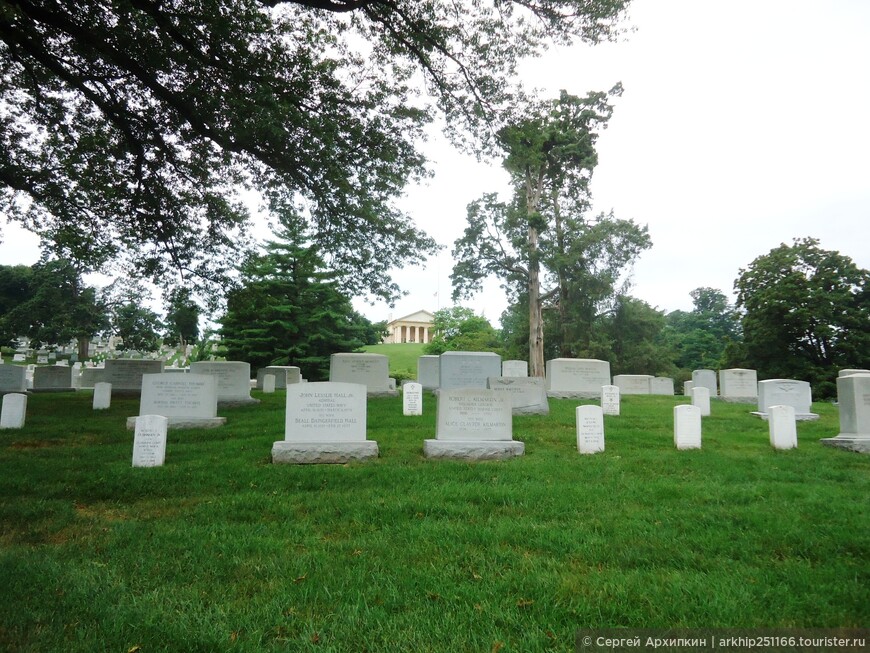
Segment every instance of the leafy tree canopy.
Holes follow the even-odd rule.
[[[741,341],[740,316],[736,309],[720,290],[707,287],[699,287],[690,292],[693,302],[693,311],[674,311],[667,314],[664,335],[665,340],[674,351],[676,365],[683,370],[683,377],[695,369],[717,369],[729,363],[729,355]]]
[[[822,249],[817,238],[795,239],[791,246],[784,244],[757,258],[741,271],[734,285],[738,293],[737,304],[744,312],[742,323],[744,336],[746,364],[757,369],[761,378],[795,378],[810,381],[816,396],[830,396],[834,394],[833,382],[840,368],[870,368],[870,272],[857,266],[852,259],[837,252]]]
[[[407,182],[425,175],[425,162],[417,147],[435,107],[449,116],[448,131],[455,138],[492,135],[516,95],[513,83],[518,58],[538,53],[548,42],[597,41],[612,37],[628,0],[486,0],[473,2],[369,0],[102,0],[90,2],[18,0],[0,2],[0,211],[39,234],[48,248],[90,270],[117,264],[124,270],[171,286],[178,277],[220,282],[235,263],[234,253],[245,244],[244,190],[259,190],[273,214],[293,214],[306,219],[323,258],[340,272],[351,274],[356,291],[393,299],[399,288],[384,274],[391,266],[422,261],[436,246],[392,205]],[[433,103],[417,91],[422,83]]]
[[[165,302],[166,315],[165,320],[166,331],[164,340],[168,345],[178,346],[183,349],[189,344],[196,342],[199,336],[199,319],[202,311],[199,305],[193,300],[190,288],[176,287],[171,290]]]
[[[381,335],[372,323],[354,310],[348,297],[341,292],[332,272],[327,272],[316,248],[306,243],[300,226],[289,223],[282,226],[278,234],[281,240],[268,243],[264,254],[251,254],[240,267],[241,281],[228,295],[226,312],[221,321],[222,345],[229,360],[249,361],[253,369],[269,365],[297,365],[308,379],[317,380],[328,378],[329,361],[331,353],[356,351],[362,345],[379,343]]]
[[[0,333],[5,338],[4,343],[17,336],[25,336],[31,339],[34,346],[65,344],[73,340],[84,341],[108,328],[108,309],[93,287],[89,287],[83,282],[80,271],[68,260],[44,260],[28,268],[23,266],[0,266],[0,306],[5,309],[0,314]],[[88,353],[85,345],[83,355]]]
[[[435,311],[433,325],[435,335],[431,342],[425,345],[424,350],[427,354],[438,355],[447,351],[500,351],[501,343],[498,333],[485,317],[476,315],[472,309],[460,306],[454,306]]]

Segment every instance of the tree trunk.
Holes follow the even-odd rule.
[[[78,361],[83,362],[88,358],[88,353],[90,341],[90,337],[86,336],[82,336],[77,338]]]
[[[545,370],[543,344],[543,326],[542,305],[540,297],[540,291],[539,264],[537,258],[537,230],[530,226],[529,233],[530,256],[529,267],[528,294],[529,302],[529,373],[531,377],[545,377]]]

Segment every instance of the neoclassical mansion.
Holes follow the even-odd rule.
[[[387,322],[387,334],[384,338],[382,343],[430,343],[434,335],[434,314],[423,309],[409,315]]]

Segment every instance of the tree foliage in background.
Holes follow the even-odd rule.
[[[742,338],[739,313],[720,290],[707,287],[699,287],[690,292],[693,302],[693,310],[689,312],[676,310],[667,314],[664,338],[675,354],[675,365],[682,370],[679,376],[688,378],[694,369],[718,369],[730,364],[730,356],[740,345]]]
[[[664,314],[643,301],[629,296],[621,295],[615,300],[613,310],[599,317],[594,326],[595,337],[591,340],[600,350],[591,349],[586,357],[602,359],[610,362],[611,374],[643,374],[674,377],[676,369],[673,360],[673,351],[663,339],[663,329],[666,323]]]
[[[94,289],[83,282],[80,270],[70,260],[43,260],[29,267],[22,266],[0,266],[0,306],[4,309],[0,315],[0,330],[6,343],[17,336],[25,336],[31,339],[33,347],[48,345],[65,345],[71,341],[77,341],[80,359],[86,358],[90,338],[108,329],[109,323],[107,307]]]
[[[254,369],[270,365],[292,365],[300,367],[303,375],[312,380],[328,379],[329,358],[332,353],[354,351],[364,345],[380,342],[381,335],[375,325],[354,310],[348,297],[340,292],[335,273],[325,271],[324,263],[316,248],[305,241],[304,228],[287,222],[277,233],[281,240],[267,243],[264,255],[250,255],[240,267],[240,285],[228,294],[226,312],[221,321],[222,345],[228,360],[248,361]]]
[[[190,288],[177,287],[170,290],[165,302],[165,309],[166,313],[164,322],[166,327],[164,342],[169,345],[176,346],[183,351],[188,345],[196,342],[199,337],[199,321],[202,310],[193,298]]]
[[[133,279],[121,278],[101,290],[101,297],[109,312],[112,332],[122,340],[123,350],[136,350],[142,353],[156,351],[159,345],[160,334],[164,327],[159,315],[147,306],[147,299],[151,295],[144,285]]]
[[[417,146],[436,108],[448,116],[448,134],[481,144],[513,98],[517,59],[538,53],[547,43],[594,42],[612,37],[628,0],[498,0],[458,3],[436,0],[401,3],[388,0],[250,0],[58,2],[54,0],[0,1],[0,211],[38,234],[53,253],[76,261],[81,269],[104,269],[113,262],[123,270],[171,286],[180,279],[221,282],[237,260],[247,216],[241,193],[258,189],[272,212],[304,217],[325,261],[345,276],[351,291],[394,299],[398,289],[386,274],[390,267],[420,262],[436,247],[392,203],[408,182],[426,175],[425,161]],[[416,90],[422,86],[435,106]]]
[[[511,203],[501,202],[495,194],[488,194],[468,205],[468,225],[462,238],[456,241],[453,253],[456,263],[451,277],[454,287],[454,299],[480,291],[484,277],[499,276],[515,297],[523,296],[529,311],[528,352],[530,376],[544,375],[544,313],[548,308],[558,313],[557,336],[562,354],[568,356],[585,344],[591,322],[604,303],[618,294],[617,284],[624,269],[650,244],[647,228],[603,214],[591,219],[586,216],[591,203],[588,183],[598,160],[595,145],[598,130],[604,128],[612,114],[611,98],[622,93],[620,84],[607,92],[590,93],[585,99],[563,92],[557,100],[530,105],[497,135],[505,156],[504,165],[512,177],[514,193]]]
[[[734,285],[738,293],[737,304],[743,310],[744,364],[758,370],[760,378],[792,378],[809,381],[817,397],[833,396],[839,368],[870,368],[870,272],[857,266],[852,259],[837,252],[822,249],[817,238],[796,239],[792,245],[782,245],[757,258],[741,271]]]
[[[433,328],[435,334],[431,341],[424,346],[424,352],[429,355],[439,355],[447,351],[482,351],[499,352],[502,344],[498,332],[485,317],[476,315],[472,309],[460,306],[454,306],[436,311],[434,315]]]

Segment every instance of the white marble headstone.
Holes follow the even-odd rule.
[[[704,387],[708,388],[710,397],[713,398],[717,397],[718,393],[718,387],[716,374],[713,370],[707,369],[700,369],[692,371],[692,377],[693,387]]]
[[[839,433],[836,437],[823,439],[822,444],[839,447],[861,453],[870,453],[870,373],[855,373],[838,377],[837,382],[837,389],[840,429]]]
[[[577,406],[575,411],[577,446],[580,454],[592,454],[605,451],[603,412],[601,406],[589,405]]]
[[[431,390],[438,388],[440,380],[440,357],[436,355],[425,355],[419,357],[417,363],[417,382],[421,384],[424,389]]]
[[[521,360],[507,360],[502,362],[502,372],[501,376],[506,377],[528,377],[528,362]]]
[[[366,386],[368,395],[379,395],[396,394],[395,387],[390,388],[389,365],[389,358],[385,355],[369,353],[337,353],[330,356],[329,382],[362,384]]]
[[[684,396],[691,397],[691,392],[694,386],[694,381],[685,381],[683,384],[683,392]]]
[[[548,393],[551,397],[582,398],[599,398],[602,385],[611,385],[610,368],[610,362],[596,359],[583,359],[559,358],[546,361],[546,374],[548,386]]]
[[[758,396],[757,374],[756,370],[748,369],[735,368],[720,370],[719,377],[720,394],[722,399],[729,402],[746,403],[755,403]]]
[[[669,377],[655,377],[650,382],[650,390],[651,394],[656,395],[673,396],[675,393],[674,379]]]
[[[700,449],[702,437],[701,424],[701,410],[696,406],[683,404],[674,407],[674,442],[677,449]]]
[[[10,393],[4,395],[2,399],[2,407],[0,407],[0,428],[5,429],[18,429],[23,428],[25,421],[27,401],[27,395],[16,393]]]
[[[93,410],[102,410],[109,409],[111,404],[111,397],[112,387],[110,383],[103,382],[99,382],[94,385],[93,404]]]
[[[487,387],[497,392],[507,394],[510,398],[513,414],[526,414],[549,415],[549,404],[546,389],[545,379],[541,378],[512,376],[514,377],[490,377],[487,381]]]
[[[446,390],[442,389],[438,397],[437,410],[436,435],[437,440],[512,440],[512,409],[510,396],[486,389],[468,389]]]
[[[27,370],[24,366],[12,365],[4,365],[0,370],[0,392],[9,392],[22,393],[26,391],[27,387]]]
[[[403,403],[403,415],[408,416],[418,416],[423,414],[423,388],[422,384],[414,382],[409,382],[402,385]]]
[[[460,388],[471,388],[486,389],[488,377],[498,377],[501,373],[501,357],[497,354],[489,352],[477,352],[451,351],[443,353],[440,357],[439,368],[439,386],[442,391]]]
[[[797,435],[795,415],[795,409],[791,406],[778,405],[769,407],[769,430],[770,442],[773,448],[782,450],[796,448],[797,446]]]
[[[616,416],[620,415],[620,406],[621,400],[619,387],[615,385],[604,385],[601,389],[601,407],[604,415],[611,415]]]
[[[366,440],[367,395],[365,386],[361,384],[326,382],[317,382],[305,384],[294,384],[287,387],[285,430],[285,441],[299,443],[361,442]]]
[[[709,389],[703,386],[699,387],[697,386],[692,389],[692,405],[698,407],[702,416],[710,416],[711,412],[710,407],[710,396]]]
[[[758,412],[752,413],[765,418],[768,414],[769,407],[775,405],[789,405],[795,409],[795,416],[798,421],[818,419],[818,415],[811,412],[811,388],[809,382],[789,379],[769,379],[758,382]]]
[[[622,395],[649,395],[651,392],[651,382],[654,377],[647,375],[631,375],[623,374],[614,376],[612,384],[618,386]]]
[[[162,415],[169,418],[169,425],[176,428],[212,428],[226,423],[226,418],[217,416],[217,381],[213,376],[194,374],[161,374],[144,374],[141,385],[140,415]],[[134,424],[132,417],[128,421],[128,428],[132,428]]]
[[[191,363],[190,368],[190,374],[203,374],[215,377],[217,390],[217,400],[219,405],[241,405],[258,403],[258,401],[250,396],[251,385],[250,380],[251,376],[250,363],[241,361],[200,361]]]
[[[167,436],[168,418],[161,415],[141,415],[135,418],[134,441],[132,463],[132,467],[152,467],[164,465]]]
[[[276,386],[276,374],[264,374],[262,378],[262,389],[264,393],[270,394],[275,392]]]

